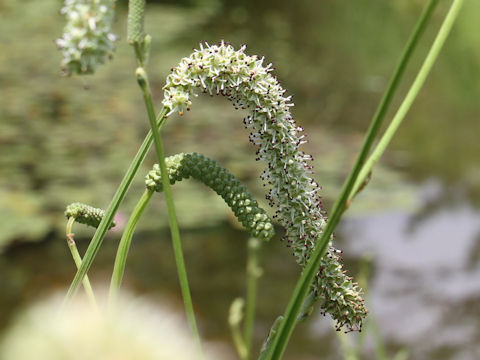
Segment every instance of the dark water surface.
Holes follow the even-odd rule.
[[[361,343],[362,359],[390,358],[403,351],[403,359],[480,360],[480,121],[480,91],[479,2],[469,1],[428,80],[393,143],[375,171],[370,185],[356,200],[338,229],[336,243],[343,250],[347,270],[356,278],[370,268],[364,287],[370,314],[364,333],[339,338],[328,318],[315,313],[295,330],[285,360],[343,359],[340,340]],[[4,250],[0,257],[0,328],[5,329],[15,312],[44,295],[67,287],[74,275],[74,265],[62,234],[64,206],[73,200],[106,204],[146,131],[143,103],[133,76],[135,66],[129,45],[120,42],[114,60],[88,81],[92,89],[85,91],[81,79],[58,77],[59,54],[55,59],[54,39],[60,35],[64,20],[58,14],[59,0],[14,2],[1,0],[0,83],[0,216]],[[304,148],[315,156],[315,166],[328,206],[337,193],[360,145],[362,135],[424,2],[365,0],[354,2],[325,1],[307,2],[249,0],[188,2],[167,6],[151,0],[147,26],[154,39],[149,72],[157,104],[167,71],[204,38],[213,43],[223,38],[237,45],[248,42],[248,54],[263,53],[276,65],[276,75],[288,88],[296,103],[294,113],[298,123],[306,128],[310,141]],[[227,320],[231,300],[244,295],[246,234],[235,227],[222,202],[194,185],[179,185],[176,200],[180,214],[185,256],[202,336],[231,344]],[[199,98],[193,112],[168,123],[165,129],[167,152],[198,151],[214,157],[245,181],[259,199],[265,194],[258,182],[259,168],[252,160],[255,149],[248,147],[240,115],[223,103],[209,100],[205,107]],[[134,239],[124,283],[137,294],[169,301],[183,315],[181,299],[165,217],[158,214],[164,204],[159,200],[151,208]],[[255,329],[255,349],[259,348],[274,319],[283,312],[300,270],[280,239],[283,230],[278,229],[278,236],[262,249],[264,274],[259,283],[258,317]],[[108,236],[89,274],[97,288],[109,282],[119,235],[114,232]],[[447,1],[440,6],[394,103],[398,104],[446,10]],[[91,232],[78,229],[77,245],[83,254]],[[117,32],[124,34],[125,8],[119,7]],[[131,192],[144,191],[141,178]],[[129,196],[125,209],[131,209],[135,196]],[[37,241],[6,244],[13,239]],[[143,171],[155,160],[150,156]]]
[[[461,199],[425,212],[437,201],[442,189],[436,181],[429,181],[417,187],[415,194],[417,210],[409,211],[392,209],[367,215],[352,215],[346,219],[338,232],[338,244],[344,250],[349,273],[356,274],[366,256],[370,259],[371,273],[369,277],[367,299],[371,319],[378,327],[388,354],[393,355],[398,349],[407,349],[411,359],[480,359],[479,333],[480,299],[480,212]],[[219,228],[208,228],[184,232],[185,253],[189,271],[193,297],[199,314],[201,331],[206,338],[213,340],[230,341],[226,320],[230,303],[235,297],[244,295],[245,234],[226,225]],[[71,279],[73,273],[72,262],[62,238],[56,238],[37,244],[13,246],[1,259],[0,266],[2,289],[0,296],[2,328],[6,325],[12,314],[19,306],[50,291],[64,287]],[[178,312],[182,313],[181,303],[172,252],[168,240],[168,233],[164,231],[155,235],[143,233],[136,236],[127,267],[126,284],[138,294],[147,295],[153,299],[161,297],[177,304]],[[260,282],[258,320],[255,331],[256,343],[259,346],[273,319],[282,312],[298,273],[298,268],[282,243],[275,239],[263,250],[263,262],[265,273]],[[329,319],[315,312],[311,319],[297,328],[286,356],[289,359],[342,359],[339,342]],[[109,279],[116,243],[116,239],[107,239],[90,275],[94,283],[104,283]],[[378,343],[371,325],[366,326],[366,338],[362,350],[365,359],[374,358],[374,350]],[[83,252],[86,244],[79,240],[79,246]],[[349,335],[351,341],[356,340],[359,334]]]

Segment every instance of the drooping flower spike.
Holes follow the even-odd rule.
[[[169,180],[172,185],[176,182],[191,177],[200,181],[213,190],[224,199],[227,204],[232,210],[239,221],[252,236],[261,240],[268,241],[274,234],[274,228],[271,220],[263,209],[259,207],[257,202],[247,190],[247,188],[226,169],[214,160],[195,153],[181,153],[165,159],[168,172]],[[159,192],[163,191],[161,172],[157,163],[146,177],[146,185],[148,189]]]
[[[76,222],[80,223],[97,228],[99,225],[105,214],[104,210],[87,205],[79,202],[75,202],[67,206],[65,213],[65,215],[67,218],[74,218]],[[109,228],[112,228],[117,224],[113,221]]]
[[[62,52],[63,58],[61,65],[63,71],[66,75],[77,74],[93,74],[99,65],[104,64],[108,59],[112,57],[115,49],[114,43],[118,37],[110,31],[114,18],[114,10],[115,0],[65,0],[64,5],[60,12],[66,17],[67,22],[62,37],[56,40],[57,45]]]
[[[261,177],[270,188],[266,197],[276,210],[275,217],[286,230],[285,237],[299,264],[304,268],[315,244],[325,227],[326,218],[318,192],[321,188],[311,177],[312,173],[311,156],[299,150],[300,145],[306,142],[305,135],[298,135],[304,130],[297,125],[291,114],[290,109],[293,105],[290,96],[285,96],[285,91],[271,73],[273,69],[272,64],[264,65],[264,59],[245,54],[245,45],[238,50],[223,41],[217,45],[200,44],[200,49],[194,51],[189,57],[183,58],[177,67],[173,68],[164,88],[164,106],[169,109],[169,115],[175,112],[182,114],[191,107],[191,99],[200,91],[213,95],[222,95],[232,101],[235,108],[249,109],[249,114],[244,120],[245,127],[251,130],[249,140],[258,147],[257,160],[262,160],[268,165]],[[329,249],[323,259],[312,289],[318,298],[322,310],[329,313],[336,321],[337,330],[343,327],[347,330],[360,330],[363,319],[367,313],[359,288],[350,277],[345,275],[340,260],[340,252],[330,245]]]

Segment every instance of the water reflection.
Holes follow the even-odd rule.
[[[368,300],[372,318],[376,319],[389,354],[399,347],[408,347],[412,359],[480,359],[479,332],[478,328],[480,289],[480,212],[461,199],[444,201],[444,189],[435,182],[427,182],[411,195],[416,199],[413,213],[411,207],[371,213],[352,212],[345,220],[337,235],[338,244],[345,252],[346,268],[356,277],[358,265],[366,254],[372,255],[373,272],[369,283]],[[199,314],[201,332],[207,338],[230,344],[230,334],[226,320],[230,303],[235,298],[244,294],[244,276],[246,235],[226,222],[221,226],[207,227],[183,232],[184,248],[196,308]],[[4,291],[0,295],[0,324],[3,328],[18,306],[29,302],[41,294],[66,285],[73,275],[73,265],[63,238],[37,244],[26,244],[11,248],[0,260],[0,277]],[[126,284],[140,294],[165,298],[175,303],[179,314],[183,313],[168,231],[137,233],[127,265]],[[299,268],[285,246],[279,241],[280,231],[278,237],[265,246],[263,253],[264,276],[260,281],[257,325],[255,329],[255,347],[259,347],[275,317],[282,313],[299,274]],[[316,313],[310,321],[297,327],[285,358],[299,360],[316,358],[343,359],[336,336],[329,319]],[[92,269],[91,278],[95,284],[108,282],[116,246],[116,239],[110,238],[104,244]],[[373,341],[365,343],[364,359],[373,358]],[[87,244],[79,239],[78,244],[82,253]]]
[[[344,247],[349,256],[361,257],[367,254],[372,254],[374,270],[369,287],[370,306],[378,321],[381,332],[388,342],[408,345],[413,359],[479,359],[480,355],[478,324],[480,292],[480,270],[478,241],[480,233],[480,211],[471,207],[467,202],[457,199],[449,203],[447,207],[432,207],[443,193],[435,182],[428,182],[418,190],[417,197],[425,206],[436,209],[419,221],[416,214],[392,211],[364,216],[356,216],[345,221],[341,232],[346,239]]]

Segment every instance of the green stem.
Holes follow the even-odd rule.
[[[74,240],[73,225],[75,221],[75,217],[70,217],[67,222],[66,231],[67,243],[77,268],[78,269],[82,263],[82,259],[79,253]],[[91,303],[93,308],[98,311],[98,307],[93,290],[90,283],[88,276],[85,276],[83,280],[83,285],[88,298]]]
[[[143,68],[138,68],[136,73],[138,82],[142,90],[154,139],[155,148],[162,176],[162,183],[166,201],[172,240],[178,275],[186,313],[188,324],[197,344],[200,354],[202,354],[200,337],[195,317],[184,259],[179,230],[175,208],[169,180],[168,172],[165,161],[165,155],[162,141],[157,126],[155,119],[155,113],[150,89],[148,79],[146,72]]]
[[[231,327],[232,338],[239,357],[240,357],[240,360],[248,360],[248,355],[246,345],[242,336],[241,331],[239,327]]]
[[[137,42],[136,41],[133,45],[136,59],[139,67],[144,68],[145,65],[144,62],[141,47],[141,45]]]
[[[244,327],[244,333],[243,337],[245,342],[246,352],[246,359],[250,359],[252,344],[254,323],[257,293],[258,280],[262,274],[262,270],[259,265],[259,255],[261,247],[261,240],[254,238],[250,238],[248,242],[247,269],[247,282],[246,307]]]
[[[373,336],[375,347],[375,358],[378,360],[388,360],[389,356],[387,354],[387,350],[379,328],[375,318],[372,317],[370,320],[370,328]]]
[[[125,229],[122,235],[117,251],[109,292],[109,304],[113,304],[115,301],[122,282],[126,264],[126,261],[130,247],[134,231],[139,220],[150,200],[154,191],[146,190],[135,207],[128,221]]]
[[[358,360],[359,358],[355,348],[350,345],[350,339],[348,335],[342,332],[337,332],[337,338],[339,339],[341,352],[344,360]]]
[[[123,200],[133,180],[153,141],[153,136],[151,131],[149,131],[129,167],[113,197],[105,213],[104,217],[100,223],[88,247],[83,259],[82,264],[77,271],[64,300],[64,306],[72,299],[93,262],[94,259],[99,250],[105,236],[113,220],[114,216]],[[164,107],[157,118],[158,129],[161,128],[166,119],[165,116],[167,111]]]
[[[240,327],[242,321],[244,316],[243,309],[245,305],[245,301],[241,298],[236,298],[232,303],[229,310],[229,314],[228,321],[231,331],[233,342],[238,355],[241,360],[248,360],[248,353],[247,346]]]
[[[454,23],[464,0],[455,0],[452,5],[433,43],[415,79],[406,96],[395,115],[392,121],[373,152],[365,164],[362,168],[351,194],[349,198],[351,199],[362,185],[383,153],[401,124],[415,99],[420,91],[438,56]]]
[[[265,360],[271,349],[274,342],[274,340],[283,321],[283,317],[282,315],[277,317],[271,327],[267,337],[262,346],[260,354],[258,360]]]
[[[398,64],[384,94],[370,123],[370,126],[367,131],[367,135],[371,133],[371,136],[366,136],[362,149],[364,151],[360,153],[359,158],[362,157],[362,164],[365,161],[382,124],[394,94],[396,91],[410,59],[425,29],[427,24],[431,17],[435,8],[438,4],[438,0],[430,0],[424,9],[413,31],[408,40]],[[367,177],[365,177],[362,183],[355,187],[355,191],[351,193],[354,194],[360,189]],[[349,200],[353,197],[352,195]]]
[[[69,288],[64,300],[64,306],[70,301],[78,290],[79,286],[92,264],[95,257],[99,250],[105,236],[121,203],[122,203],[131,184],[152,143],[153,138],[151,130],[147,135],[129,167],[114,195],[107,209],[104,217],[100,223],[88,247],[81,265],[76,274]],[[133,36],[130,40],[138,42],[140,40],[136,37],[143,33],[143,24],[144,0],[137,0],[128,5],[133,5],[132,11],[129,11],[129,30],[128,32],[129,38]],[[161,128],[165,120],[166,110],[162,109],[157,119],[158,129]],[[142,64],[146,56],[138,58]]]
[[[286,310],[283,321],[271,347],[268,351],[266,359],[270,360],[274,359],[276,360],[281,359],[294,328],[305,298],[309,292],[310,286],[318,270],[322,258],[327,250],[330,238],[342,215],[348,206],[347,201],[358,176],[371,148],[394,92],[404,71],[406,64],[410,58],[414,48],[418,42],[419,37],[432,13],[433,8],[436,4],[438,0],[431,0],[426,9],[423,13],[403,53],[394,75],[376,113],[373,118],[368,130],[363,144],[354,166],[343,186],[341,193],[333,207],[332,214],[328,221],[325,229],[317,243],[313,252],[296,286]]]

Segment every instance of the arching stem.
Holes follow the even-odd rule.
[[[131,244],[132,238],[137,224],[152,196],[153,192],[154,191],[146,190],[135,207],[127,223],[119,244],[116,255],[115,261],[109,292],[109,305],[113,305],[115,302],[122,282],[126,264],[126,261]]]
[[[201,342],[194,311],[183,253],[178,223],[166,165],[165,160],[165,154],[161,137],[155,119],[155,112],[147,75],[145,69],[140,67],[136,72],[138,82],[142,90],[150,124],[153,135],[155,148],[162,176],[162,184],[168,211],[168,215],[171,234],[177,269],[182,295],[188,323],[191,331],[195,339],[201,357],[203,358],[202,351]]]
[[[260,252],[262,243],[258,238],[250,238],[248,242],[247,259],[247,270],[246,268],[247,278],[246,305],[243,337],[244,339],[246,350],[246,360],[250,359],[252,344],[255,315],[257,294],[258,280],[261,276],[263,271],[259,263]]]
[[[461,7],[463,0],[455,0],[450,9],[420,69],[406,96],[378,144],[362,168],[354,187],[348,199],[354,198],[354,196],[368,177],[374,166],[385,151],[399,127],[403,121],[422,87],[434,64],[443,46]]]
[[[71,253],[77,269],[79,269],[82,263],[82,259],[79,253],[74,240],[73,225],[75,222],[75,217],[69,217],[66,227],[66,233],[67,243]],[[86,293],[89,300],[95,310],[98,311],[98,305],[92,288],[89,280],[88,276],[85,276],[82,282]]]

